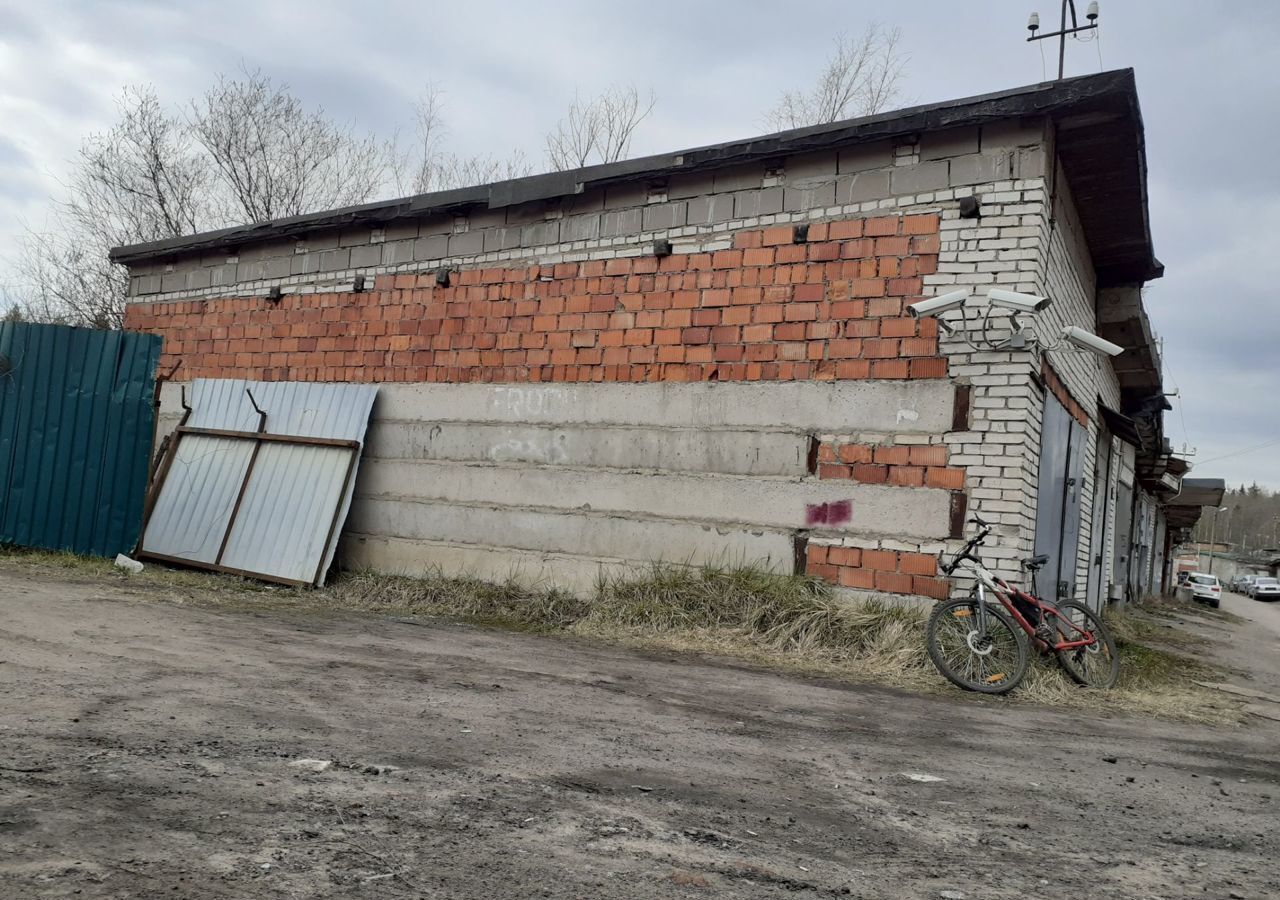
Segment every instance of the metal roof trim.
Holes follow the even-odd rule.
[[[1067,114],[1074,109],[1109,104],[1127,121],[1119,127],[1133,129],[1142,204],[1146,203],[1146,161],[1134,70],[1122,69],[908,108],[869,116],[562,172],[551,172],[482,185],[369,203],[228,228],[210,232],[112,248],[110,260],[127,264],[215,248],[243,245],[346,225],[374,225],[466,208],[491,208],[572,195],[591,187],[767,160],[916,133],[941,130],[1006,119]],[[1142,233],[1134,236],[1140,256],[1131,275],[1154,278],[1149,225],[1145,208],[1141,211]]]

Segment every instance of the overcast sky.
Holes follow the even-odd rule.
[[[453,2],[355,3],[297,0],[191,2],[0,0],[0,257],[10,250],[26,224],[39,227],[83,136],[112,124],[115,97],[126,84],[152,83],[176,107],[204,90],[216,73],[258,66],[334,116],[385,134],[406,123],[413,98],[428,80],[444,86],[452,149],[503,154],[515,146],[541,161],[543,135],[579,88],[586,94],[620,81],[653,88],[659,104],[636,136],[635,154],[667,151],[763,132],[763,114],[782,89],[803,85],[827,53],[833,33],[860,30],[873,18],[902,29],[909,60],[904,105],[956,98],[1041,81],[1043,47],[1050,76],[1056,67],[1056,43],[1025,44],[1026,13],[1038,8],[1045,28],[1057,24],[1054,0],[914,0],[909,4],[814,0],[795,5],[739,0],[720,2]],[[1280,36],[1280,3],[1103,0],[1100,42],[1068,44],[1068,75],[1135,67],[1146,126],[1153,233],[1167,276],[1149,287],[1146,301],[1155,328],[1163,339],[1167,389],[1181,388],[1165,427],[1175,447],[1194,446],[1195,475],[1280,487],[1280,443],[1247,454],[1238,452],[1280,437],[1280,318],[1275,311],[1280,296],[1280,82],[1271,63]],[[13,285],[12,270],[0,260],[0,285]]]

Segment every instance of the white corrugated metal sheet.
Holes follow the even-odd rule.
[[[245,440],[194,435],[186,435],[178,442],[173,460],[145,528],[140,549],[145,552],[211,565],[215,563],[253,448],[253,443]]]
[[[257,441],[183,433],[159,491],[142,540],[141,553],[298,582],[318,583],[331,565],[341,527],[349,508],[355,480],[346,476],[356,449],[262,441],[238,510],[234,509]],[[202,379],[193,383],[187,428],[256,432],[260,421],[253,402],[266,413],[266,434],[363,442],[377,386],[356,385]]]

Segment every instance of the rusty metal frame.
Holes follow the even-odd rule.
[[[358,441],[338,438],[326,438],[306,436],[285,435],[262,432],[242,431],[196,427],[179,426],[175,431],[185,434],[225,438],[240,438],[268,442],[279,442],[300,445],[310,445],[341,448],[358,448],[362,445]]]
[[[235,575],[248,578],[295,587],[309,587],[314,586],[312,582],[292,579],[216,564],[180,557],[175,557],[163,554],[144,552],[139,554],[139,558],[162,562],[184,567]]]
[[[150,475],[149,487],[144,502],[142,526],[134,550],[135,557],[140,555],[149,523],[163,483],[167,477],[176,454],[181,432],[194,410],[187,402],[186,386],[182,385],[180,389],[181,405],[184,412],[175,431],[165,436],[155,466]]]
[[[350,488],[362,447],[361,441],[344,439],[266,433],[267,413],[259,407],[250,390],[246,387],[246,393],[259,419],[258,431],[246,431],[192,427],[185,425],[193,409],[186,403],[185,385],[182,392],[183,418],[173,433],[165,455],[155,473],[145,506],[143,525],[135,556],[160,562],[259,579],[264,581],[298,587],[318,586],[323,577],[328,548],[334,539],[347,494]],[[311,581],[292,579],[226,566],[221,562],[237,520],[262,444],[271,442],[349,450],[348,463],[341,490],[326,535],[316,572]],[[243,476],[215,559],[212,563],[150,552],[142,549],[150,519],[181,439],[185,435],[246,440],[254,441],[254,446]]]

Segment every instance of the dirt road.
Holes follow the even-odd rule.
[[[1222,608],[1250,620],[1274,642],[1280,642],[1280,601],[1255,601],[1243,595],[1223,590],[1222,599]]]
[[[1265,602],[1252,600],[1246,596],[1223,590],[1220,608],[1244,619],[1244,626],[1231,628],[1230,640],[1215,649],[1218,661],[1243,672],[1248,677],[1233,679],[1241,684],[1280,696],[1280,602]],[[1197,628],[1204,636],[1221,637],[1221,627],[1207,631]],[[1280,766],[1280,751],[1276,760]]]
[[[649,657],[562,640],[383,619],[216,612],[147,601],[124,588],[41,577],[0,566],[0,897],[650,898],[673,897],[1261,898],[1279,896],[1280,723],[1214,729],[1117,717],[1083,719],[952,694],[935,697],[796,679],[685,659]]]

